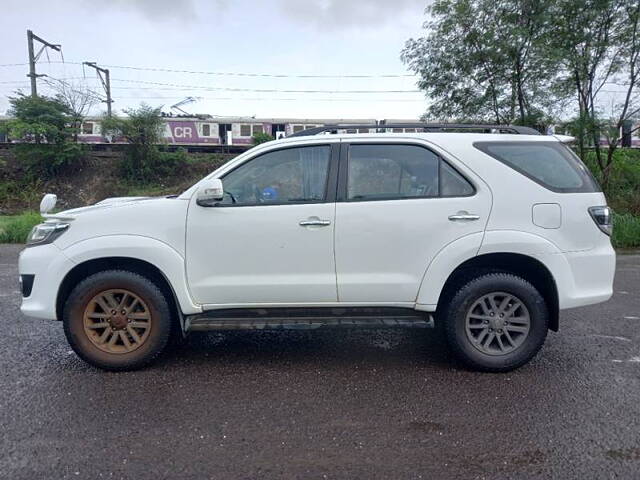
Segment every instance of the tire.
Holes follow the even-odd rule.
[[[134,370],[149,364],[158,357],[165,348],[171,334],[172,316],[166,299],[157,285],[141,275],[129,271],[119,270],[110,270],[94,274],[81,281],[72,291],[65,303],[63,311],[63,324],[65,334],[70,345],[77,355],[91,365],[108,371],[121,371]]]
[[[444,314],[446,338],[455,356],[468,367],[474,370],[489,372],[505,372],[513,370],[529,362],[540,350],[546,338],[549,318],[548,308],[544,299],[534,286],[522,278],[509,273],[489,273],[475,277],[459,288],[446,307]]]

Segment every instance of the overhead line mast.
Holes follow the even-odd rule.
[[[61,44],[52,44],[34,34],[31,30],[27,30],[29,63],[29,74],[26,75],[30,77],[31,85],[31,97],[37,97],[37,86],[36,81],[38,77],[43,77],[47,75],[36,73],[36,63],[43,52],[46,48],[50,48],[61,53]],[[41,43],[42,46],[36,55],[35,53],[34,40]]]
[[[111,104],[114,102],[113,101],[111,94],[110,76],[109,69],[102,68],[97,66],[96,62],[83,62],[83,64],[95,69],[105,91],[106,96],[106,100],[103,100],[103,102],[107,103],[107,114],[110,118],[112,114]]]

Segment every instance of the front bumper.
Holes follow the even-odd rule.
[[[32,275],[33,281],[30,295],[22,299],[21,312],[27,316],[45,319],[57,320],[56,304],[57,296],[60,284],[68,272],[73,268],[74,264],[54,243],[26,248],[20,253],[19,262],[19,275]]]

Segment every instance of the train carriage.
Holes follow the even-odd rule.
[[[277,139],[308,129],[330,124],[345,123],[372,124],[371,131],[375,131],[376,119],[311,119],[271,118],[265,119],[249,117],[215,117],[202,115],[200,116],[167,116],[163,117],[164,128],[163,133],[164,140],[167,144],[186,147],[220,145],[249,146],[253,144],[253,137],[258,134],[265,133]],[[97,117],[87,117],[82,124],[79,136],[80,141],[84,143],[124,143],[122,139],[106,137],[102,135],[100,125],[101,119]]]

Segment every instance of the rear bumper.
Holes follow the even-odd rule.
[[[21,308],[22,313],[30,317],[46,319],[57,319],[56,302],[60,282],[74,265],[59,248],[53,244],[49,244],[24,249],[20,254],[19,261],[19,275],[24,276],[32,276],[31,290],[29,296],[23,296]]]
[[[608,241],[606,244],[587,251],[569,252],[559,254],[545,255],[543,260],[550,270],[555,279],[558,292],[559,308],[566,309],[590,305],[607,301],[613,295],[613,285],[616,263],[616,253]]]

